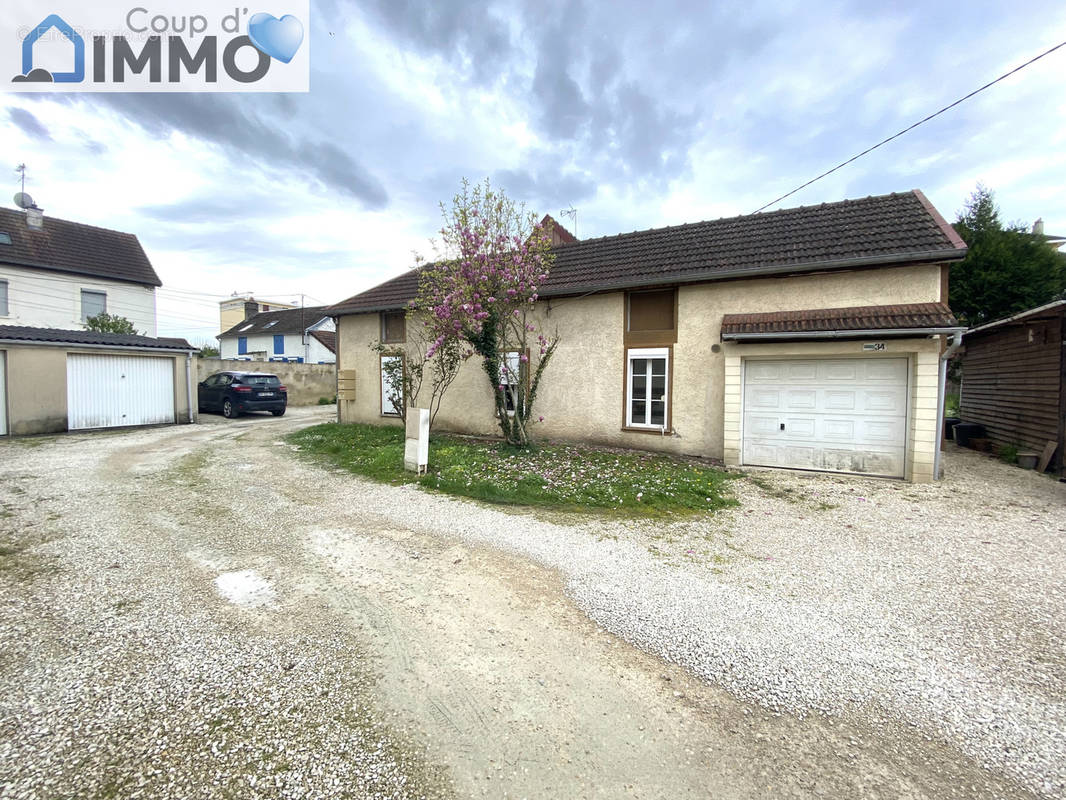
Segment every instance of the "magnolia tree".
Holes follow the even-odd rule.
[[[479,357],[493,392],[496,418],[506,442],[518,446],[529,445],[537,389],[557,344],[557,338],[544,336],[533,320],[539,287],[547,277],[552,263],[551,232],[501,192],[492,188],[488,180],[472,187],[465,179],[450,208],[442,204],[444,222],[437,245],[438,260],[422,268],[417,306],[424,312],[432,339],[428,354],[459,345],[467,355]]]
[[[406,423],[407,408],[418,408],[423,388],[429,389],[428,407],[432,426],[440,407],[444,394],[454,381],[465,358],[464,349],[458,341],[449,341],[435,347],[435,338],[429,335],[430,328],[421,314],[413,310],[407,313],[408,340],[399,351],[392,345],[372,341],[370,348],[383,356],[382,362],[383,388],[386,392],[385,400]]]

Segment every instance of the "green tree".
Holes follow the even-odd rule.
[[[132,322],[125,318],[120,316],[111,315],[105,312],[98,315],[87,318],[86,323],[87,330],[99,332],[138,335],[141,333],[135,329]]]
[[[1003,225],[992,192],[979,183],[953,226],[969,248],[967,256],[950,267],[950,303],[953,310],[966,324],[973,325],[1012,314],[1052,301],[1066,292],[1066,257],[1049,247],[1040,236],[1029,233],[1025,226],[1017,224]]]
[[[212,358],[217,357],[221,354],[218,348],[210,345],[205,345],[201,347],[198,356],[201,358]]]

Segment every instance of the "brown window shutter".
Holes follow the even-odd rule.
[[[400,343],[405,342],[406,338],[405,323],[405,312],[387,312],[382,315],[382,341],[388,343]]]
[[[633,332],[670,331],[675,329],[674,313],[675,309],[675,289],[634,293],[629,294],[629,308],[628,331]]]

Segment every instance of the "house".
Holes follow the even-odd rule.
[[[195,421],[193,358],[197,351],[186,340],[87,331],[0,325],[0,434],[35,434],[101,428],[186,422]]]
[[[1058,235],[1046,234],[1043,218],[1038,218],[1034,223],[1032,227],[1032,234],[1041,239],[1053,250],[1058,251],[1066,241],[1066,237]]]
[[[219,336],[221,359],[277,361],[294,361],[302,363],[335,363],[335,354],[325,342],[329,337],[317,338],[313,334],[317,332],[333,332],[335,328],[334,321],[325,311],[325,307],[307,307],[257,313],[240,322]]]
[[[960,399],[960,417],[965,421],[982,425],[996,446],[1015,446],[1040,454],[1051,441],[1056,449],[1049,467],[1055,472],[1062,475],[1066,453],[1066,346],[1066,300],[1060,300],[967,330],[962,353],[962,379]]]
[[[0,325],[25,326],[71,330],[84,329],[87,318],[103,312],[127,318],[139,333],[152,337],[156,335],[156,288],[162,284],[135,235],[44,216],[39,209],[16,210],[0,208]]]
[[[250,295],[238,295],[219,302],[220,310],[220,333],[224,333],[248,318],[263,311],[273,311],[297,308],[295,304],[259,301]]]
[[[940,354],[961,331],[947,305],[948,264],[965,256],[965,244],[919,190],[651,230],[562,244],[552,249],[556,259],[535,308],[540,328],[560,340],[537,397],[538,436],[707,457],[733,465],[755,465],[889,476],[922,482],[938,476],[944,368]],[[418,291],[418,271],[411,271],[329,308],[336,318],[340,421],[398,423],[383,395],[383,359],[402,357],[408,331],[403,309]],[[438,428],[473,434],[496,434],[491,393],[479,364],[466,363],[446,395],[436,421]],[[384,354],[368,346],[379,340],[390,349]]]

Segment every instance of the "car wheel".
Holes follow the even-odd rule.
[[[271,412],[274,416],[279,417],[284,415],[285,413],[285,409],[280,409],[282,410],[275,410]]]
[[[222,411],[224,417],[229,418],[233,418],[237,416],[237,409],[229,399],[226,399],[223,404]]]

